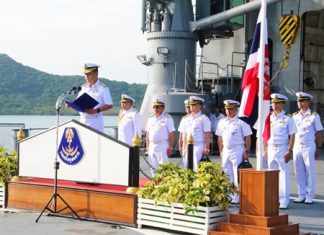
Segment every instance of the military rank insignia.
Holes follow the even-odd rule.
[[[70,127],[65,128],[58,150],[58,154],[61,160],[65,163],[69,165],[74,165],[76,164],[82,159],[84,152],[77,133],[75,128]]]

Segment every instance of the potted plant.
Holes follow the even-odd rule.
[[[237,189],[226,174],[223,172],[220,164],[212,162],[201,162],[197,172],[187,169],[182,169],[176,165],[169,162],[160,166],[152,180],[139,190],[138,195],[139,199],[138,210],[138,226],[147,225],[201,234],[206,234],[208,230],[216,227],[218,221],[224,221],[227,215],[226,211],[229,206],[231,193],[237,192]]]
[[[7,149],[1,146],[0,147],[0,207],[4,208],[5,206],[6,184],[10,181],[13,176],[17,174],[17,158],[15,150],[10,153],[8,153]]]

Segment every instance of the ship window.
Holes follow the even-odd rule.
[[[158,47],[157,49],[157,53],[160,55],[164,55],[165,56],[169,55],[169,49],[166,47]]]

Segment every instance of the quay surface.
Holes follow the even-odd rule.
[[[22,210],[18,209],[7,208],[3,210],[0,209],[0,235],[51,235],[80,235],[84,234],[99,235],[160,235],[187,234],[167,230],[157,229],[145,226],[141,229],[115,225],[106,223],[91,222],[52,216],[43,215],[37,224],[35,221],[40,212]],[[291,201],[287,210],[281,210],[280,213],[289,214],[289,222],[299,223],[301,231],[307,231],[314,235],[324,235],[324,150],[322,150],[322,154],[316,162],[316,198],[313,204],[307,205],[303,203],[299,204],[293,203],[293,199],[297,197],[297,192],[296,179],[294,175],[292,161],[290,162],[291,166]],[[141,156],[141,168],[145,173],[149,175],[149,167]],[[170,161],[181,164],[181,158],[171,158]],[[212,156],[211,161],[220,162],[219,157]],[[239,207],[235,205],[230,208],[231,211],[237,211]],[[251,162],[255,167],[255,158],[251,156]]]

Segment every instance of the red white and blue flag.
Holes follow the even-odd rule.
[[[243,92],[242,97],[239,114],[239,117],[244,117],[243,119],[256,129],[258,121],[261,121],[263,142],[266,144],[270,137],[270,81],[269,64],[268,41],[266,10],[266,4],[262,4],[254,34],[251,46],[250,53],[243,78],[242,87]],[[259,91],[259,79],[264,75],[264,80],[262,104],[261,103],[262,111],[261,119],[258,111],[258,105],[259,99],[258,95]],[[262,34],[260,30],[265,30]],[[263,69],[259,67],[263,65]]]

